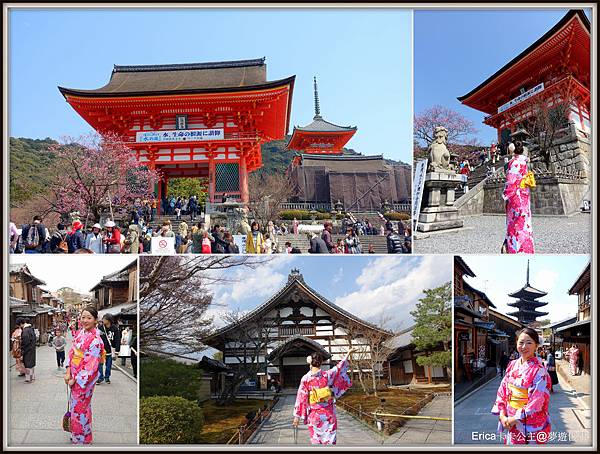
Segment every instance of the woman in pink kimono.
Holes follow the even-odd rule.
[[[506,218],[506,229],[505,244],[507,253],[528,253],[533,254],[534,250],[531,209],[530,204],[530,189],[527,187],[522,187],[521,183],[528,171],[528,159],[523,153],[523,145],[519,140],[514,144],[509,144],[508,151],[514,151],[514,157],[509,161],[506,173],[507,178],[502,196],[505,202]]]
[[[577,375],[578,363],[579,356],[580,352],[577,346],[573,344],[569,351],[569,358],[570,372],[572,376]]]
[[[336,444],[337,424],[335,402],[346,390],[352,386],[351,378],[348,374],[348,355],[353,352],[352,348],[336,366],[328,370],[320,370],[323,359],[317,352],[307,357],[307,361],[310,365],[310,371],[302,377],[298,391],[294,409],[294,419],[293,424],[296,428],[301,421],[309,426],[309,433],[312,444]]]
[[[95,385],[98,378],[99,364],[104,361],[105,355],[104,344],[97,329],[98,317],[97,311],[92,308],[85,308],[81,314],[80,321],[83,327],[75,336],[65,364],[66,368],[64,379],[71,391],[69,404],[71,437],[72,444],[92,444],[92,415],[91,402]]]
[[[551,427],[548,409],[551,385],[551,379],[541,359],[535,355],[536,350],[539,343],[539,337],[536,331],[530,328],[525,328],[518,333],[517,342],[517,348],[520,354],[520,358],[510,362],[497,392],[497,397],[491,413],[499,416],[498,431],[507,430],[508,434],[505,439],[505,444],[545,444],[548,440],[551,431]]]

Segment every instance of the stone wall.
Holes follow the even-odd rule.
[[[588,181],[591,179],[591,135],[578,129],[572,122],[569,127],[563,132],[562,136],[554,141],[554,145],[550,150],[550,171],[561,173],[574,174],[580,176]],[[546,169],[545,163],[539,162],[532,162],[532,168]],[[530,150],[532,155],[536,154],[535,146]]]
[[[569,178],[565,176],[542,176],[536,175],[536,188],[531,191],[531,207],[533,215],[570,215],[579,211],[582,200],[588,189],[588,184],[577,178]],[[505,204],[502,198],[502,193],[504,186],[503,180],[495,179],[496,180],[486,182],[484,190],[483,212],[489,214],[505,214]]]
[[[460,217],[478,215],[483,214],[484,210],[484,195],[485,179],[484,179],[459,198],[456,202],[454,206],[458,209]]]

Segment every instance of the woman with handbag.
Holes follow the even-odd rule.
[[[15,367],[18,373],[19,377],[25,376],[25,367],[23,361],[23,353],[21,347],[21,337],[22,331],[21,327],[24,323],[23,318],[17,318],[16,323],[16,327],[11,336],[11,356],[15,359],[16,365]]]
[[[301,419],[304,424],[308,424],[311,444],[336,444],[337,428],[337,423],[335,401],[348,389],[352,386],[351,378],[348,374],[348,356],[355,350],[351,348],[341,361],[334,367],[328,370],[320,370],[323,359],[319,353],[313,353],[306,358],[310,368],[309,372],[302,377],[295,402],[293,425],[296,429]]]
[[[67,357],[64,380],[70,389],[69,408],[70,419],[69,430],[71,434],[71,440],[73,444],[91,444],[93,439],[92,434],[92,414],[91,403],[96,382],[98,378],[100,364],[105,361],[105,352],[104,345],[97,327],[98,321],[98,313],[95,309],[90,307],[82,310],[80,320],[83,328],[76,334]]]
[[[517,341],[517,347],[520,357],[510,362],[497,392],[497,397],[491,413],[499,416],[498,432],[508,431],[504,444],[526,444],[530,443],[545,444],[549,439],[551,428],[548,406],[550,397],[549,392],[552,385],[550,376],[541,359],[534,354],[539,344],[539,335],[534,329],[525,328],[518,332]]]
[[[520,140],[508,145],[508,150],[515,154],[509,162],[506,172],[506,181],[502,196],[505,202],[506,220],[506,234],[502,249],[503,253],[525,253],[534,254],[534,249],[531,208],[530,203],[530,188],[535,187],[535,180],[532,172],[528,171],[528,159],[524,154],[524,148]]]
[[[116,225],[114,221],[108,220],[105,224],[106,233],[105,235],[104,242],[106,245],[106,253],[121,253],[121,233],[119,229]]]

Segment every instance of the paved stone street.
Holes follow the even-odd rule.
[[[292,424],[293,416],[293,409],[296,396],[289,394],[282,396],[274,408],[271,416],[255,434],[250,443],[254,444],[277,445],[294,445],[294,433]],[[338,407],[337,412],[338,423],[337,444],[345,446],[358,445],[382,445],[383,438]],[[298,429],[297,445],[310,445],[308,426],[301,424]]]
[[[452,442],[452,421],[423,420],[413,419],[409,419],[407,423],[385,440],[385,444],[408,445],[420,445],[443,444],[450,445]],[[452,413],[452,395],[438,395],[419,412],[419,416],[446,417],[451,417]]]
[[[496,434],[498,418],[490,413],[500,381],[500,377],[496,377],[455,406],[454,415],[455,419],[454,434],[455,444],[466,444],[470,443],[487,444],[502,444],[501,438]],[[586,408],[584,404],[568,386],[563,387],[560,380],[558,385],[554,387],[555,392],[551,394],[549,409],[552,427],[551,431],[555,438],[548,443],[554,444],[564,444],[591,445],[591,410]]]
[[[438,233],[416,234],[422,238],[415,238],[413,245],[413,254],[499,254],[505,233],[505,216],[479,215],[464,218],[464,225],[462,229]],[[570,217],[533,216],[533,227],[535,252],[546,254],[562,253],[577,254],[587,254],[591,253],[592,236],[591,232],[592,222],[591,214],[580,213]]]
[[[63,381],[64,369],[58,370],[54,349],[43,345],[37,348],[35,373],[37,379],[31,384],[25,384],[23,376],[18,378],[16,368],[10,367],[10,378],[8,391],[10,398],[8,410],[9,420],[8,446],[70,445],[69,433],[62,431],[62,418],[67,408],[67,399],[66,386]],[[111,384],[96,386],[92,401],[94,446],[137,444],[137,383],[113,367],[111,378]],[[69,338],[67,348],[71,346]]]
[[[338,425],[337,444],[343,446],[375,446],[383,444],[396,445],[451,444],[451,421],[410,420],[392,436],[385,438],[363,424],[338,406],[337,411]],[[271,416],[255,435],[251,442],[255,444],[282,445],[294,445],[292,422],[293,407],[295,400],[295,395],[284,395],[275,407]],[[423,409],[419,414],[425,416],[450,417],[452,400],[451,396],[438,396]],[[298,445],[310,445],[308,427],[301,424],[298,430]]]

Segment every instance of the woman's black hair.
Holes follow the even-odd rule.
[[[523,144],[522,142],[517,140],[517,141],[514,142],[515,148],[514,153],[517,154],[523,154],[524,151]]]
[[[84,313],[82,312],[86,311],[92,315],[97,321],[98,317],[98,312],[93,306],[89,306],[82,309],[81,313]]]
[[[534,329],[530,328],[526,327],[528,328],[524,328],[516,333],[517,335],[517,340],[521,334],[525,334],[529,336],[536,344],[536,345],[540,345],[539,334]]]
[[[256,225],[260,231],[260,226],[258,222],[257,221],[253,221],[251,224],[251,228],[252,228]]]
[[[106,313],[102,318],[109,321],[112,325],[114,322],[114,318],[111,313]]]
[[[311,355],[311,366],[314,367],[318,368],[322,365],[323,359],[323,358],[320,353],[314,352]]]
[[[17,326],[19,326],[25,323],[25,319],[21,317],[17,317],[15,322]]]

